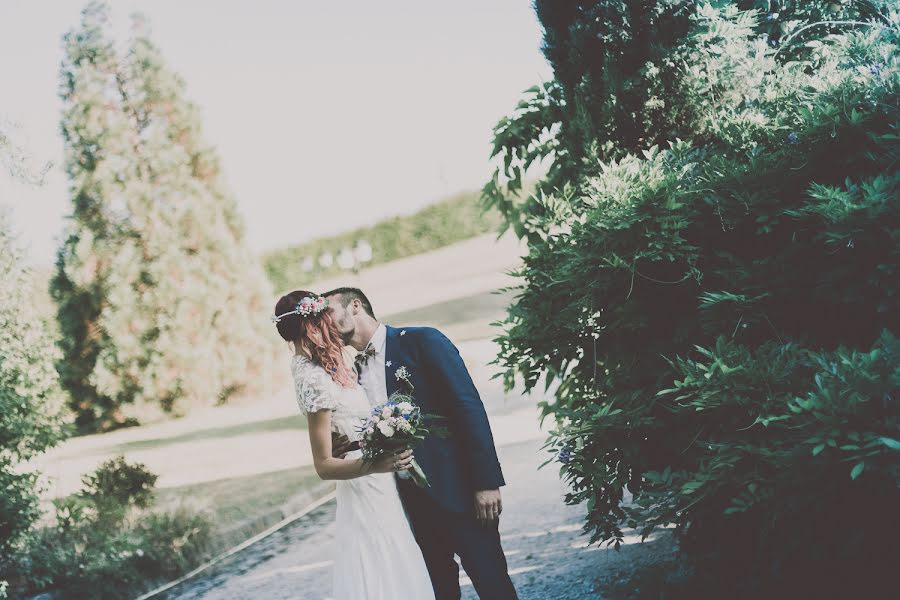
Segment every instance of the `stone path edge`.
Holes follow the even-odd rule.
[[[331,484],[324,486],[327,490],[316,489],[326,493],[314,501],[308,504],[301,509],[285,517],[277,523],[239,544],[207,561],[179,578],[156,588],[140,596],[135,600],[147,600],[165,592],[188,580],[219,563],[302,518],[315,509],[335,499],[335,492]]]

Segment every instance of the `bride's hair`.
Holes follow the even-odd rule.
[[[331,316],[327,310],[313,310],[305,314],[294,312],[305,298],[319,299],[319,295],[311,292],[299,290],[282,296],[275,305],[275,315],[281,315],[276,322],[277,329],[282,338],[300,348],[304,354],[327,371],[335,382],[344,387],[352,387],[355,383],[355,378],[343,358],[343,343]]]

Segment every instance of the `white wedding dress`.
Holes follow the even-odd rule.
[[[393,473],[378,473],[344,481],[337,481],[336,544],[333,574],[333,600],[434,600],[433,588],[419,547],[415,541],[400,499]],[[358,428],[372,411],[362,387],[344,388],[335,383],[322,367],[299,355],[294,355],[292,369],[298,402],[304,414],[324,410],[332,410],[332,430],[347,436],[353,441],[360,439]],[[358,458],[361,453],[356,451],[346,455],[348,459]]]

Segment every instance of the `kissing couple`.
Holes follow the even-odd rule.
[[[457,348],[440,331],[429,327],[392,328],[379,322],[366,295],[360,289],[347,287],[321,294],[297,290],[279,298],[273,319],[280,335],[294,350],[291,364],[298,404],[307,418],[314,466],[321,479],[337,481],[336,542],[340,552],[333,563],[333,600],[458,600],[461,596],[457,555],[482,600],[506,600],[518,598],[508,574],[498,529],[502,505],[499,488],[505,484],[485,409]],[[371,461],[363,459],[359,447],[361,423],[371,416],[373,407],[384,405],[402,380],[415,388],[415,401],[424,413],[440,417],[450,435],[445,438],[429,436],[415,449],[415,458],[431,485],[421,488],[406,476],[414,458],[409,448],[384,454]],[[351,346],[358,352],[352,360],[343,346]]]

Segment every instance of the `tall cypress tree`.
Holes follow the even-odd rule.
[[[71,181],[74,209],[68,238],[60,251],[53,291],[58,302],[65,356],[59,366],[82,428],[107,429],[129,422],[128,405],[179,412],[181,406],[222,402],[237,391],[253,392],[266,382],[272,347],[264,318],[271,293],[260,265],[245,247],[242,221],[224,183],[215,153],[203,140],[197,108],[184,98],[184,82],[167,67],[141,24],[122,59],[104,31],[107,7],[93,2],[85,11],[81,28],[65,36],[67,55],[62,70],[67,170]]]
[[[125,420],[116,408],[125,400],[96,378],[100,367],[115,348],[102,320],[121,308],[112,303],[109,292],[115,276],[122,278],[112,267],[121,246],[130,234],[125,212],[121,210],[128,183],[135,181],[134,165],[130,158],[133,146],[132,134],[115,91],[117,76],[117,57],[112,42],[104,35],[107,16],[104,5],[92,4],[85,9],[81,27],[64,36],[65,56],[61,72],[61,93],[64,105],[61,129],[65,144],[65,162],[73,205],[67,236],[58,253],[56,269],[51,285],[51,293],[57,303],[63,358],[57,363],[62,385],[71,395],[71,405],[77,416],[77,424],[83,428],[110,427]]]

